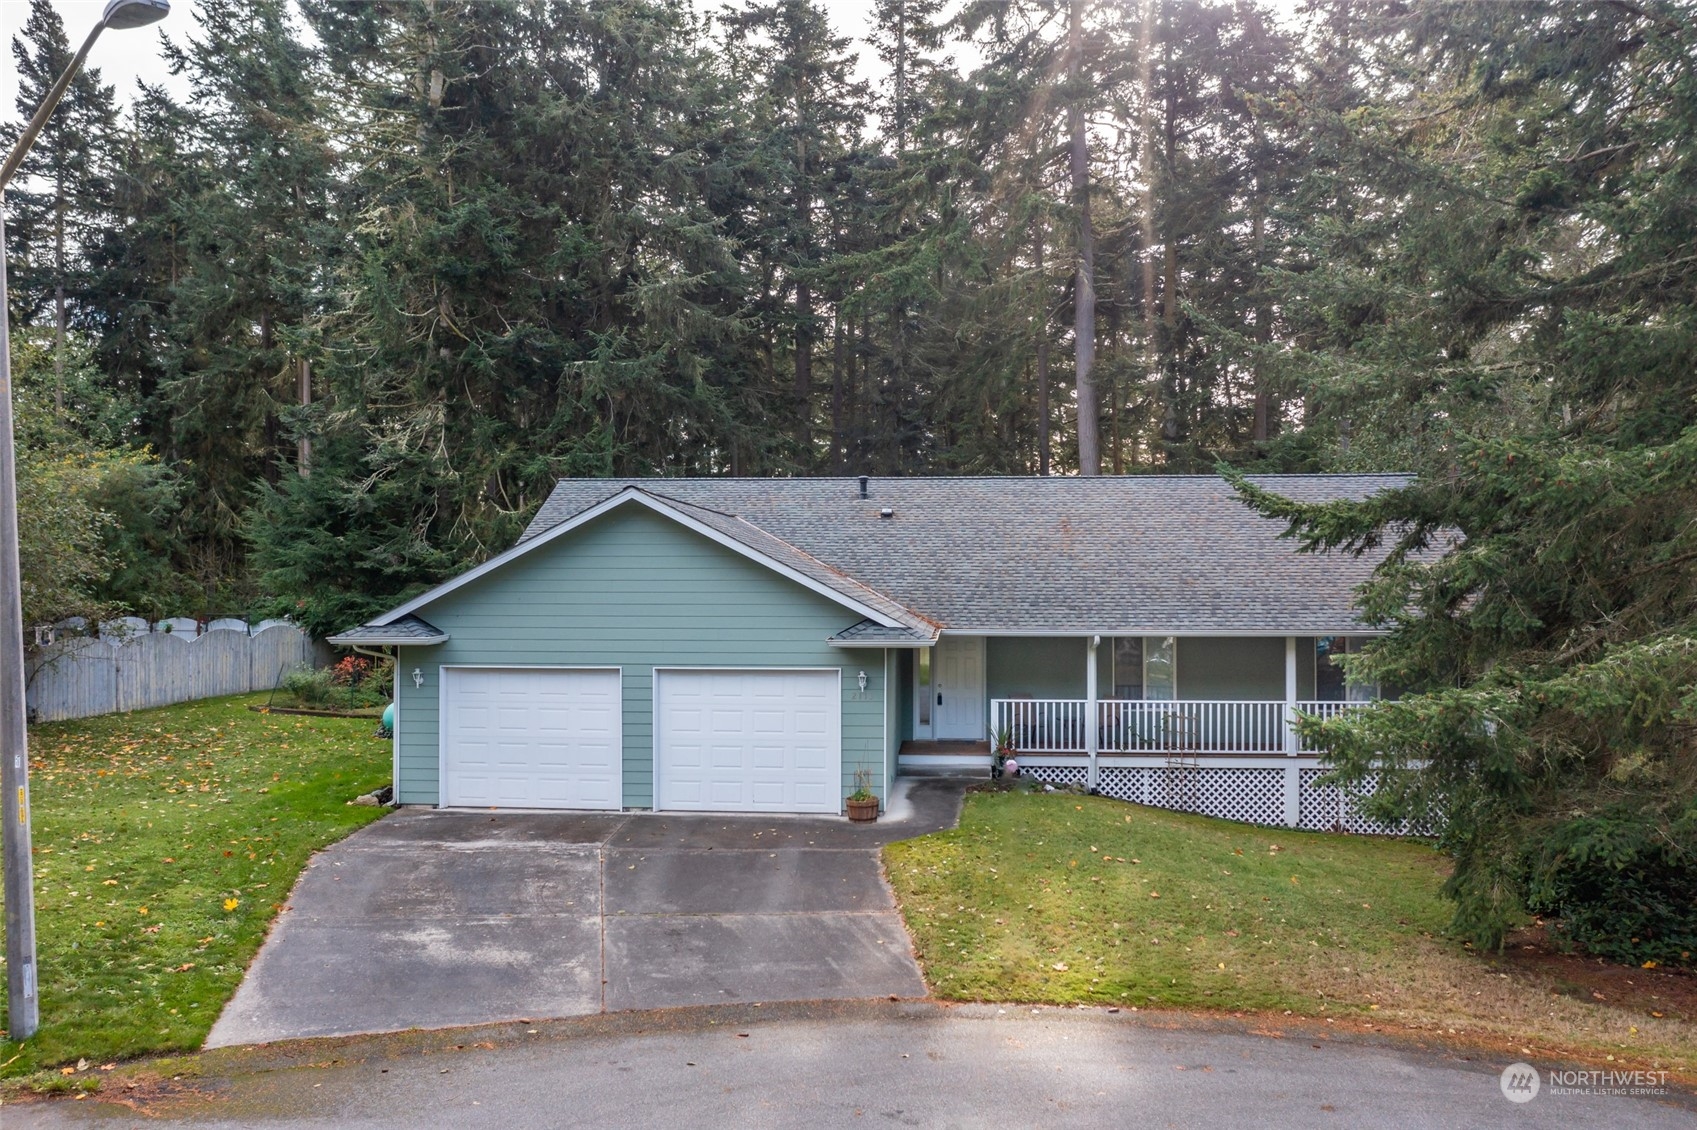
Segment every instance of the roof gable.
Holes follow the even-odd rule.
[[[614,492],[539,531],[529,530],[514,547],[372,620],[364,629],[384,629],[418,617],[412,614],[443,597],[564,536],[599,517],[624,506],[638,505],[669,519],[878,624],[886,627],[924,630],[932,627],[925,619],[851,577],[829,567],[798,548],[737,517],[694,504],[661,497],[635,484],[620,484]],[[357,629],[336,638],[352,638]]]

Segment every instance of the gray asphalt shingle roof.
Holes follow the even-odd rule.
[[[894,646],[899,647],[928,646],[936,641],[937,630],[882,626],[870,620],[863,620],[829,637],[828,642],[841,646],[860,647]]]
[[[1352,593],[1377,564],[1378,556],[1298,554],[1294,542],[1279,537],[1285,527],[1246,508],[1223,480],[1213,476],[1128,476],[1089,478],[872,478],[864,501],[856,479],[574,479],[561,481],[522,536],[519,544],[630,487],[710,513],[721,532],[752,526],[861,590],[870,589],[913,615],[954,631],[1051,633],[1332,634],[1358,628]],[[1252,478],[1268,489],[1306,502],[1352,499],[1405,484],[1400,475],[1273,475]],[[749,545],[775,556],[769,543]]]
[[[880,613],[910,629],[931,629],[927,621],[896,601],[821,561],[794,545],[736,515],[666,496],[643,487],[643,491],[746,547],[832,590]]]
[[[327,642],[338,645],[359,645],[430,644],[444,642],[449,638],[447,634],[415,615],[407,615],[390,624],[379,627],[367,624],[327,637]]]

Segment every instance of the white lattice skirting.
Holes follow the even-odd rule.
[[[1391,827],[1359,813],[1358,798],[1371,792],[1372,781],[1361,792],[1316,784],[1326,771],[1314,757],[1189,759],[1172,763],[1159,759],[1104,761],[1099,766],[1099,792],[1129,802],[1262,825],[1298,827],[1313,830],[1389,835],[1409,834],[1407,826]],[[1076,758],[1021,758],[1022,771],[1035,780],[1058,785],[1086,785],[1089,766]]]

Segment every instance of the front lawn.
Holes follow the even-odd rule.
[[[1697,1068],[1697,1040],[1687,1017],[1647,994],[1630,1008],[1568,996],[1555,978],[1471,951],[1444,936],[1451,909],[1437,893],[1446,871],[1443,857],[1418,842],[1261,828],[1071,794],[1018,792],[971,794],[957,829],[886,847],[885,861],[931,988],[945,999],[1289,1013],[1353,1025],[1392,1026],[1482,1038],[1537,1053],[1578,1052],[1689,1071]]]
[[[165,708],[33,727],[30,734],[34,858],[42,1023],[37,1035],[20,1045],[0,1038],[0,1075],[13,1076],[86,1059],[91,1072],[120,1057],[198,1047],[236,986],[311,853],[381,815],[383,810],[344,803],[390,779],[390,746],[373,738],[373,721],[255,713],[246,708],[265,699],[260,695],[207,700]]]

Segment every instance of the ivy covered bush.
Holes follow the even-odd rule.
[[[1558,825],[1532,856],[1526,883],[1529,909],[1551,919],[1556,936],[1591,954],[1633,964],[1690,965],[1697,950],[1697,802],[1694,798],[1682,810],[1666,811],[1636,806],[1611,809]]]

